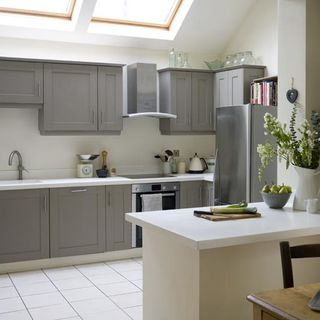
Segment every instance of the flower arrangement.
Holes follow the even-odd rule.
[[[303,121],[300,127],[296,129],[297,106],[294,104],[290,120],[289,127],[285,124],[281,124],[278,119],[267,112],[264,117],[264,127],[266,131],[265,134],[273,137],[274,142],[269,141],[264,144],[258,144],[257,151],[261,161],[261,165],[259,169],[259,180],[262,181],[263,171],[271,161],[278,157],[286,161],[286,168],[288,168],[291,164],[298,167],[313,169],[319,168],[320,160],[320,117],[318,113],[312,110],[311,120],[311,124],[306,120]]]

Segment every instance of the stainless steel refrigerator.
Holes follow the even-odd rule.
[[[276,117],[277,111],[276,107],[270,106],[252,105],[248,105],[230,106],[217,108],[216,113],[216,163],[214,184],[216,204],[223,204],[236,203],[243,200],[250,202],[257,202],[262,201],[260,191],[265,180],[268,183],[276,183],[277,175],[277,166],[276,161],[272,162],[264,172],[263,182],[261,184],[258,179],[258,170],[260,166],[260,159],[257,152],[257,145],[266,141],[267,137],[264,133],[264,114],[268,112]]]

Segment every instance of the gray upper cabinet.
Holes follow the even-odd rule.
[[[62,188],[50,190],[50,249],[52,257],[58,257],[103,252],[105,251],[105,187],[81,187],[79,188]]]
[[[178,115],[176,119],[160,119],[160,129],[162,134],[204,133],[209,133],[214,130],[213,117],[214,117],[213,100],[213,76],[211,72],[200,72],[163,70],[159,72],[160,102],[160,111]]]
[[[203,205],[203,185],[202,181],[193,181],[189,182],[181,182],[180,185],[180,206],[181,208],[185,208],[202,207]]]
[[[12,106],[17,107],[24,107],[30,105],[38,105],[43,103],[43,64],[41,63],[24,62],[4,61],[0,61],[0,107],[8,107]]]
[[[0,191],[0,263],[46,258],[49,258],[49,201],[48,190],[43,189],[39,190]]]
[[[44,64],[44,102],[43,109],[40,113],[41,118],[40,127],[40,131],[79,131],[84,132],[97,130],[97,66],[54,64]]]
[[[120,185],[118,186],[107,186],[106,189],[106,247],[107,251],[127,249],[131,248],[131,232],[132,228],[130,223],[125,220],[125,212],[131,212],[131,185]]]
[[[123,107],[122,98],[122,69],[118,67],[98,67],[98,116],[99,120],[98,129],[101,131],[121,131],[123,126],[122,113],[123,115],[122,105]]]
[[[264,66],[244,66],[233,69],[214,73],[214,104],[215,108],[234,105],[239,105],[246,104],[250,102],[250,84],[253,80],[264,76]]]

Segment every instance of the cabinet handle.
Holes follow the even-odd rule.
[[[102,125],[102,121],[103,113],[101,109],[100,114],[100,128]]]
[[[111,207],[111,193],[109,190],[108,195],[108,206]]]
[[[41,96],[41,92],[40,79],[38,82],[38,96],[40,97]]]
[[[47,212],[47,197],[48,196],[44,195],[43,204],[43,208],[44,212]]]
[[[91,121],[93,125],[95,121],[94,120],[95,113],[93,109],[92,108],[91,115],[92,118]]]
[[[209,116],[209,121],[211,122],[209,122],[211,127],[212,123],[212,111],[210,111]]]
[[[200,202],[202,202],[202,187],[199,187],[199,194]]]
[[[86,189],[74,189],[76,190],[71,190],[72,193],[86,192],[88,190]]]
[[[191,125],[191,113],[189,112],[187,116],[188,118],[188,125]]]

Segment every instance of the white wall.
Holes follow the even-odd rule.
[[[278,35],[277,0],[257,0],[253,6],[224,50],[223,55],[224,56],[231,53],[250,50],[257,59],[257,64],[267,65],[267,75],[277,75],[278,71],[277,50],[278,50],[277,41]]]
[[[161,170],[160,161],[153,158],[154,155],[167,149],[179,149],[182,158],[189,158],[195,151],[204,156],[213,154],[214,144],[214,139],[213,135],[197,136],[164,136],[159,133],[159,120],[147,118],[133,119],[124,119],[124,127],[120,136],[40,136],[38,129],[37,109],[12,109],[0,108],[0,179],[16,178],[16,171],[7,165],[9,153],[15,149],[19,150],[22,154],[26,168],[30,170],[30,174],[25,174],[25,178],[66,177],[74,176],[77,161],[76,154],[83,153],[99,153],[105,148],[108,152],[109,167],[116,167],[119,173],[154,172]],[[129,48],[72,44],[41,41],[4,39],[0,40],[0,57],[15,57],[70,60],[128,64],[136,62],[144,62],[157,63],[159,69],[168,65],[167,51],[159,51]],[[209,58],[200,55],[190,54],[190,62],[193,67],[203,67],[203,60]],[[94,162],[99,166],[99,161]]]

